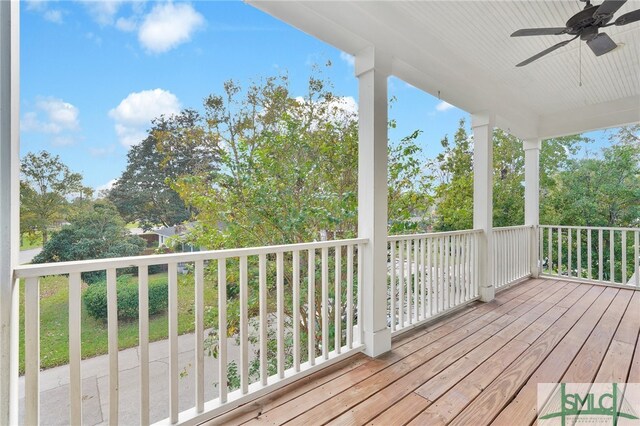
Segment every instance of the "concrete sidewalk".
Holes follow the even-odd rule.
[[[108,390],[108,376],[109,366],[107,354],[82,361],[83,393],[83,422],[88,425],[96,425],[107,424],[109,411]],[[69,425],[69,366],[65,365],[45,370],[40,373],[41,425]],[[122,425],[137,425],[139,421],[139,353],[137,347],[119,351],[119,416],[118,423]],[[150,343],[150,421],[154,422],[167,418],[169,414],[169,344],[167,340]],[[195,405],[195,334],[186,334],[178,337],[179,355],[179,411],[189,409]],[[217,396],[218,367],[217,360],[205,354],[205,401]],[[24,376],[19,378],[20,424],[24,424]],[[239,350],[234,339],[228,339],[228,361],[239,360]]]

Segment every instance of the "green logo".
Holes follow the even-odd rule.
[[[539,420],[558,418],[561,422],[561,426],[565,426],[567,419],[572,417],[592,423],[605,421],[609,424],[617,425],[619,419],[639,420],[638,414],[625,397],[625,384],[621,388],[617,383],[609,384],[596,384],[587,388],[590,390],[580,392],[580,384],[569,384],[569,390],[566,383],[562,382],[540,411]]]

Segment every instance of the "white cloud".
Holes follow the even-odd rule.
[[[440,101],[436,106],[436,110],[439,112],[443,112],[453,108],[455,108],[456,107],[444,101]]]
[[[146,50],[151,53],[162,53],[170,50],[190,40],[194,32],[199,29],[204,25],[205,21],[202,15],[195,10],[190,4],[183,3],[179,4],[169,2],[156,5],[144,19],[139,29],[138,36],[139,41]]]
[[[137,20],[135,17],[124,18],[123,17],[119,18],[118,18],[115,24],[116,28],[124,32],[132,32],[136,30],[138,25]]]
[[[44,19],[50,22],[61,24],[63,21],[62,16],[62,12],[59,10],[53,9],[52,9],[45,11],[43,14]]]
[[[60,134],[66,131],[77,131],[79,128],[79,111],[77,107],[58,98],[48,97],[50,98],[40,98],[36,103],[36,111],[26,112],[23,116],[21,122],[21,129],[24,131],[29,131],[53,134]]]
[[[89,154],[94,157],[105,157],[110,155],[114,153],[115,151],[116,145],[113,144],[106,147],[89,147]]]
[[[350,66],[354,66],[355,62],[355,57],[345,52],[341,52],[340,54],[340,58]]]
[[[96,188],[96,192],[107,191],[111,189],[115,183],[116,183],[117,179],[112,179],[106,183],[97,187]]]
[[[89,13],[97,23],[104,26],[113,24],[115,17],[119,10],[124,0],[88,0],[83,2]]]
[[[177,114],[180,110],[180,104],[178,98],[170,92],[159,88],[157,89],[130,93],[117,107],[109,111],[109,115],[115,122],[115,130],[122,145],[129,147],[138,143],[147,136],[147,131],[150,126],[153,119],[162,115],[166,115]]]

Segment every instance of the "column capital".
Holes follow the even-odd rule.
[[[359,77],[367,72],[375,70],[386,76],[391,74],[391,58],[374,47],[368,47],[355,54],[355,61],[354,68],[355,76]]]
[[[471,118],[471,125],[472,129],[485,126],[495,127],[495,114],[488,111],[483,111],[485,112],[472,113]]]
[[[529,139],[523,140],[523,149],[526,150],[530,150],[535,149],[540,150],[541,148],[542,140],[538,138],[532,138],[534,139]]]

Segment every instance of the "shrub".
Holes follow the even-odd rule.
[[[133,279],[130,275],[123,275],[117,278],[118,319],[129,320],[138,318],[138,285],[137,280]],[[99,281],[88,287],[83,296],[83,300],[88,313],[93,317],[97,319],[107,319],[107,290],[106,281]],[[149,280],[149,314],[152,315],[160,312],[166,309],[168,300],[168,283],[166,277],[161,277]]]

